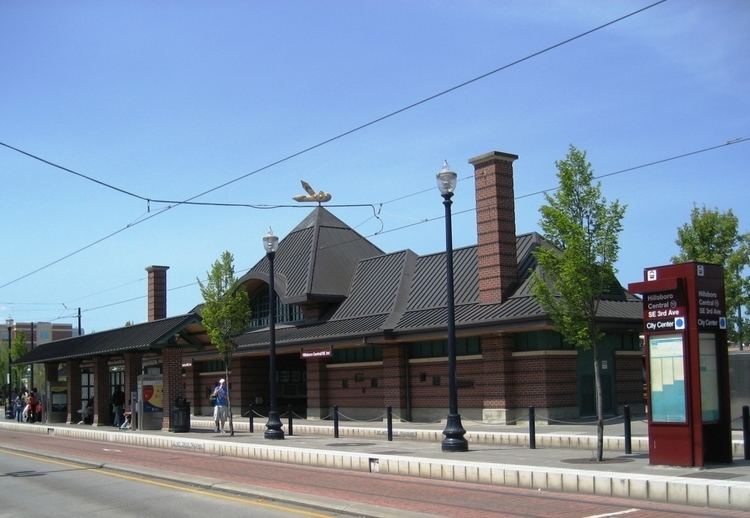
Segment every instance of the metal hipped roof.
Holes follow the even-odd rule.
[[[346,297],[355,267],[360,259],[383,255],[381,250],[322,207],[317,207],[279,243],[274,262],[275,288],[283,303],[297,303],[323,299],[334,300],[342,300]],[[268,259],[264,257],[240,279],[240,285],[255,279],[268,283]]]
[[[387,326],[388,319],[395,313],[400,314],[398,307],[403,304],[416,257],[414,253],[408,250],[361,260],[354,273],[348,298],[338,307],[329,320],[311,325],[297,326],[278,326],[276,332],[276,344],[317,342],[328,340],[342,340],[355,337],[382,335]],[[236,340],[240,351],[268,346],[268,329],[247,332]]]
[[[114,354],[133,351],[141,351],[161,347],[168,344],[171,339],[191,324],[200,321],[200,317],[193,313],[187,314],[110,330],[50,342],[40,345],[27,353],[14,363],[36,363],[52,361],[60,361],[99,355]]]

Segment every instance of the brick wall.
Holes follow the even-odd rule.
[[[374,409],[370,414],[381,415],[384,411],[384,403],[382,381],[382,365],[377,364],[353,366],[327,368],[324,396],[331,406],[338,405],[342,413],[349,409]],[[365,414],[348,416],[357,419],[365,417]],[[373,387],[373,379],[377,380],[377,386]]]
[[[185,392],[182,379],[181,367],[182,359],[181,350],[175,347],[168,347],[162,350],[163,397],[163,406],[162,429],[167,429],[171,428],[171,413],[174,403],[177,398],[185,398]]]
[[[407,414],[406,387],[408,375],[408,363],[406,357],[406,348],[400,344],[394,344],[383,347],[382,381],[383,407],[391,406],[394,413],[403,417],[408,418]]]
[[[513,395],[513,407],[522,408],[533,406],[543,408],[577,406],[577,388],[576,369],[577,357],[574,352],[560,355],[543,352],[539,353],[518,353],[514,354]]]
[[[475,188],[478,243],[477,248],[479,296],[480,303],[495,303],[504,301],[511,293],[517,282],[517,271],[515,217],[513,178],[513,161],[519,157],[511,154],[496,152],[491,152],[468,160],[475,167]]]
[[[513,335],[495,335],[481,338],[483,372],[480,384],[483,392],[483,409],[507,409],[512,405],[511,396],[511,391],[513,372],[513,360],[512,356],[513,346]]]
[[[166,272],[169,266],[150,266],[145,269],[148,273],[148,286],[147,290],[148,302],[148,321],[160,320],[167,317],[167,289]]]
[[[433,361],[411,361],[410,366],[410,374],[409,378],[412,407],[416,409],[423,408],[429,408],[448,409],[448,363],[446,359],[440,359]],[[483,408],[483,391],[481,380],[483,373],[482,360],[464,360],[458,359],[456,369],[459,413],[463,414],[466,408]]]

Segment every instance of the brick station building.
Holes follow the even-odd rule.
[[[408,249],[386,254],[320,205],[279,242],[274,263],[277,316],[276,333],[278,405],[282,413],[288,408],[307,418],[326,418],[336,404],[342,414],[355,419],[377,419],[389,405],[400,419],[419,421],[442,419],[447,415],[448,389],[445,250],[421,257]],[[477,245],[454,250],[455,306],[457,342],[457,379],[459,411],[464,419],[507,424],[525,416],[528,406],[535,406],[538,415],[557,419],[594,415],[593,355],[565,343],[530,292],[531,272],[538,268],[532,252],[545,241],[538,233],[516,235],[513,178],[514,154],[491,152],[468,160],[474,167],[477,215]],[[149,266],[149,322],[46,344],[21,360],[46,364],[49,379],[55,379],[62,361],[67,365],[69,408],[80,408],[83,372],[96,395],[95,424],[109,424],[108,397],[116,383],[130,393],[139,373],[158,372],[164,376],[164,428],[170,428],[169,408],[177,397],[191,401],[194,414],[210,414],[208,395],[217,379],[223,376],[223,365],[200,325],[200,306],[186,315],[166,318],[166,267]],[[642,325],[641,302],[616,283],[599,304],[599,323],[606,334],[600,352],[605,413],[616,414],[626,404],[642,408],[642,353],[638,336]],[[268,264],[265,256],[240,279],[250,298],[253,319],[248,330],[237,338],[229,378],[233,411],[246,413],[251,404],[262,414],[267,410],[269,329]]]

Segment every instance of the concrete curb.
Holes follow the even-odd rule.
[[[557,468],[377,454],[260,444],[233,443],[209,440],[102,430],[0,422],[0,428],[20,432],[44,434],[134,445],[150,448],[162,448],[310,466],[465,482],[470,482],[502,486],[644,500],[675,504],[738,510],[750,510],[750,482],[676,477]]]
[[[593,435],[550,433],[536,433],[536,443],[539,447],[594,450],[597,446],[597,437]],[[510,432],[468,431],[465,436],[468,441],[473,444],[497,445],[529,447],[529,433]],[[443,439],[442,431],[400,428],[394,428],[392,432],[395,439],[401,439],[440,443]],[[340,437],[387,439],[387,431],[385,427],[339,426]],[[305,436],[326,436],[333,437],[333,426],[310,425],[294,421],[294,435]],[[625,442],[623,437],[615,436],[604,436],[604,451],[624,452]],[[632,453],[648,453],[648,439],[645,437],[631,437]],[[213,421],[201,420],[192,420],[191,429],[210,430],[214,427]],[[249,432],[249,424],[246,422],[234,422],[235,431]]]
[[[536,446],[547,448],[594,450],[597,448],[597,436],[589,434],[572,434],[556,432],[536,432]],[[465,436],[471,444],[500,445],[523,447],[529,447],[529,433],[498,431],[468,431]],[[393,428],[393,438],[440,443],[443,439],[442,431],[401,428]],[[343,437],[386,439],[387,431],[385,427],[339,426],[339,435]],[[294,421],[294,435],[305,436],[326,436],[333,437],[333,425],[327,426],[305,424],[304,421]],[[625,439],[621,436],[604,435],[603,448],[606,451],[623,453],[625,449]],[[648,437],[640,436],[631,436],[631,453],[649,453]],[[191,428],[197,430],[212,430],[214,426],[213,421],[199,419],[191,421]],[[742,440],[732,440],[733,457],[744,457],[744,444]],[[234,422],[235,431],[249,432],[249,424],[243,420]],[[264,423],[256,423],[255,427],[263,428]]]

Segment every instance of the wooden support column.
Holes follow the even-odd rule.
[[[134,407],[135,401],[131,397],[132,393],[137,392],[137,383],[138,377],[141,373],[142,369],[142,355],[138,353],[129,352],[124,354],[124,389],[126,402],[125,411],[135,412],[137,410]]]
[[[81,393],[81,368],[79,360],[71,360],[67,362],[68,375],[67,378],[67,392],[68,396],[67,415],[66,422],[69,424],[77,424],[81,418],[79,412],[82,408]]]
[[[97,356],[94,360],[94,407],[93,426],[103,426],[112,424],[111,413],[111,395],[109,379],[108,358],[106,357]]]
[[[46,388],[46,382],[57,382],[59,379],[59,362],[54,362],[52,363],[45,363],[44,366],[45,378],[44,383]]]

